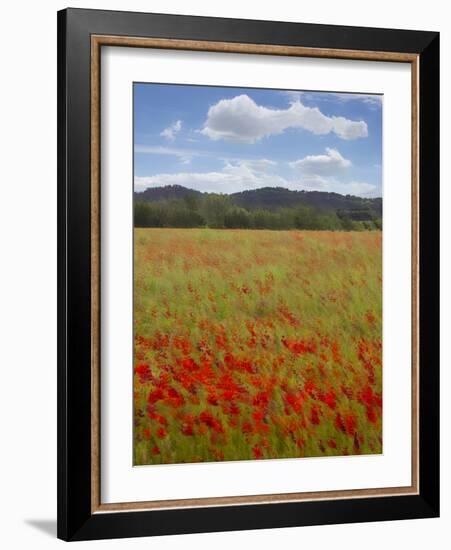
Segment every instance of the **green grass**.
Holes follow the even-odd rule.
[[[200,461],[315,456],[381,452],[382,423],[381,398],[382,384],[381,349],[382,285],[381,232],[318,232],[186,229],[136,229],[134,266],[135,372],[135,464],[194,462]]]

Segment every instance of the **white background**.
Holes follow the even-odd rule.
[[[52,548],[63,543],[55,539],[56,489],[56,10],[67,6],[62,2],[50,0],[44,3],[25,1],[4,7],[2,13],[2,79],[0,109],[0,134],[2,157],[0,168],[1,195],[0,208],[2,267],[0,272],[1,374],[0,416],[1,420],[0,492],[1,543],[6,548]],[[324,0],[319,3],[301,3],[283,0],[266,4],[233,0],[226,2],[168,0],[79,2],[72,0],[71,6],[266,19],[320,23],[437,30],[442,32],[441,118],[442,146],[442,281],[451,281],[451,217],[447,214],[450,204],[450,109],[448,99],[451,95],[451,30],[445,2],[412,0],[408,5],[385,0],[370,4],[355,0],[344,1]],[[84,543],[83,547],[145,548],[151,544],[154,549],[202,549],[257,546],[261,548],[294,547],[366,549],[403,546],[412,549],[443,548],[450,535],[451,511],[450,468],[451,401],[449,397],[451,358],[449,344],[451,302],[449,284],[441,290],[442,324],[442,511],[442,519],[229,533]]]
[[[102,52],[101,112],[102,130],[102,209],[101,246],[102,296],[101,435],[101,502],[107,503],[239,495],[270,494],[384,487],[410,486],[411,477],[411,302],[410,277],[411,223],[410,212],[411,190],[411,70],[409,65],[366,61],[286,58],[275,56],[162,51],[132,48],[107,48]],[[383,270],[383,378],[384,411],[382,455],[284,460],[238,461],[215,463],[132,467],[132,359],[133,355],[132,292],[133,269],[132,206],[132,88],[132,80],[216,85],[230,83],[236,86],[277,87],[281,88],[370,92],[383,94],[383,191],[384,205]]]

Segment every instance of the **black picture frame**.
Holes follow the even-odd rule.
[[[58,537],[65,540],[78,540],[269,528],[310,525],[437,517],[439,513],[439,33],[430,32],[154,14],[76,9],[69,9],[58,12]],[[419,309],[419,494],[303,502],[294,502],[177,509],[92,513],[91,504],[91,249],[91,172],[90,64],[92,35],[107,35],[275,45],[417,54],[419,61]]]

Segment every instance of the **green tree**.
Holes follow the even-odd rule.
[[[136,202],[134,206],[134,225],[137,227],[162,227],[166,226],[168,216],[167,215],[167,211],[164,206],[158,203]]]
[[[205,195],[202,205],[202,214],[209,228],[224,228],[225,218],[227,212],[232,205],[230,198],[226,195],[220,194],[212,194]]]
[[[224,227],[229,228],[241,228],[246,229],[251,226],[251,220],[248,211],[242,208],[238,207],[232,207],[225,213],[224,220]]]
[[[350,218],[346,217],[342,217],[340,220],[342,229],[346,231],[351,231],[356,229],[356,223],[351,220]]]

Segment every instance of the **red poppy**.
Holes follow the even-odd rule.
[[[336,395],[333,389],[330,389],[329,391],[323,394],[320,394],[319,399],[326,404],[329,408],[334,409],[336,408]]]
[[[261,448],[257,445],[254,445],[252,449],[253,454],[255,459],[261,459],[263,456],[263,452]]]
[[[373,407],[367,407],[366,412],[366,414],[368,421],[374,424],[376,424],[377,420],[377,415]]]
[[[317,352],[317,347],[315,343],[311,340],[310,341],[304,340],[290,340],[282,337],[282,342],[285,347],[295,354],[300,355],[309,353],[314,354]]]
[[[182,407],[185,403],[185,399],[184,398],[178,391],[171,387],[168,390],[168,399],[167,397],[168,404],[176,408]]]
[[[218,396],[213,392],[212,392],[208,395],[207,402],[210,404],[214,406],[217,406],[218,404]]]
[[[262,391],[263,392],[259,392],[256,396],[255,395],[253,401],[253,405],[257,407],[266,407],[269,403],[270,399],[268,394],[266,392]]]
[[[304,390],[308,395],[314,399],[316,399],[316,394],[317,388],[315,382],[314,382],[311,380],[307,380],[305,384],[304,385]]]
[[[138,365],[134,368],[135,372],[138,376],[140,381],[140,383],[144,383],[148,381],[152,378],[152,376],[149,365],[145,363],[143,363]]]
[[[181,430],[182,434],[188,436],[193,436],[194,434],[194,429],[193,424],[186,422],[185,421],[182,425]]]
[[[156,389],[150,392],[149,392],[147,400],[149,404],[152,404],[164,398],[164,393],[162,389],[160,388],[156,388]]]
[[[303,448],[305,444],[305,440],[302,438],[298,438],[296,441],[296,446],[299,448]]]
[[[200,421],[213,430],[218,433],[223,433],[224,431],[223,427],[220,421],[213,416],[209,411],[203,411],[199,416]]]
[[[162,427],[160,427],[156,432],[157,437],[161,438],[161,439],[167,436],[167,432],[168,433],[166,429]]]
[[[374,396],[372,388],[368,386],[366,386],[361,392],[359,396],[359,400],[368,407],[372,407],[374,400]]]
[[[289,394],[285,396],[285,398],[287,402],[292,408],[296,413],[298,413],[302,410],[303,402],[304,400],[301,392],[300,392],[296,394]]]
[[[244,421],[242,425],[242,432],[246,434],[252,433],[253,429],[253,427],[251,423],[247,421]]]
[[[184,358],[181,362],[183,368],[191,372],[197,370],[198,366],[195,361],[190,357],[186,357],[188,358]]]
[[[316,425],[320,424],[320,418],[319,411],[319,407],[318,407],[314,405],[311,409],[310,420],[312,424]]]
[[[349,435],[354,435],[356,430],[357,424],[357,420],[355,415],[353,414],[349,414],[345,416],[345,421],[346,433]]]

